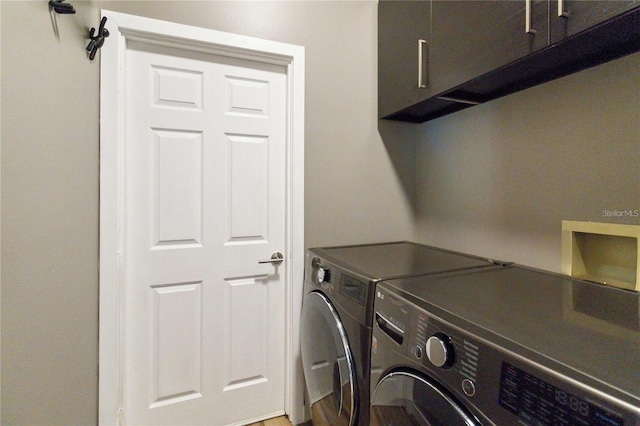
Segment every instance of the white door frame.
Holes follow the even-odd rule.
[[[304,260],[304,68],[305,64],[304,47],[259,39],[103,10],[102,14],[108,18],[106,26],[111,34],[101,50],[100,117],[100,232],[99,373],[99,425],[120,425],[123,384],[123,337],[121,330],[124,309],[119,297],[123,294],[122,269],[122,228],[124,208],[123,185],[124,106],[125,102],[124,77],[127,40],[133,40],[190,51],[202,52],[284,66],[287,74],[287,92],[286,191],[286,251],[290,267],[286,269],[286,287],[285,410],[294,424],[302,422],[304,414],[303,404],[304,384],[300,360],[299,327],[301,307]]]

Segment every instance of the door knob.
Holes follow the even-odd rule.
[[[269,263],[275,266],[279,266],[283,262],[284,258],[282,253],[278,252],[274,252],[269,260],[259,260],[258,263],[261,264],[265,264]]]

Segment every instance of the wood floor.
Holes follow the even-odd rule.
[[[274,418],[259,422],[248,425],[249,426],[292,426],[292,424],[285,415],[280,417]]]

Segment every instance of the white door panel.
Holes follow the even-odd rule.
[[[286,79],[285,67],[132,43],[127,52],[124,218],[125,341],[124,414],[126,424],[196,424],[219,425],[236,423],[284,410],[285,302],[284,263],[279,266],[257,263],[275,252],[285,253]]]

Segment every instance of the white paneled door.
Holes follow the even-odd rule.
[[[124,162],[123,303],[123,385],[124,424],[191,424],[214,425],[236,424],[285,412],[285,264],[258,263],[279,252],[287,259],[285,234],[286,196],[286,136],[287,74],[284,66],[129,41],[126,54]]]

